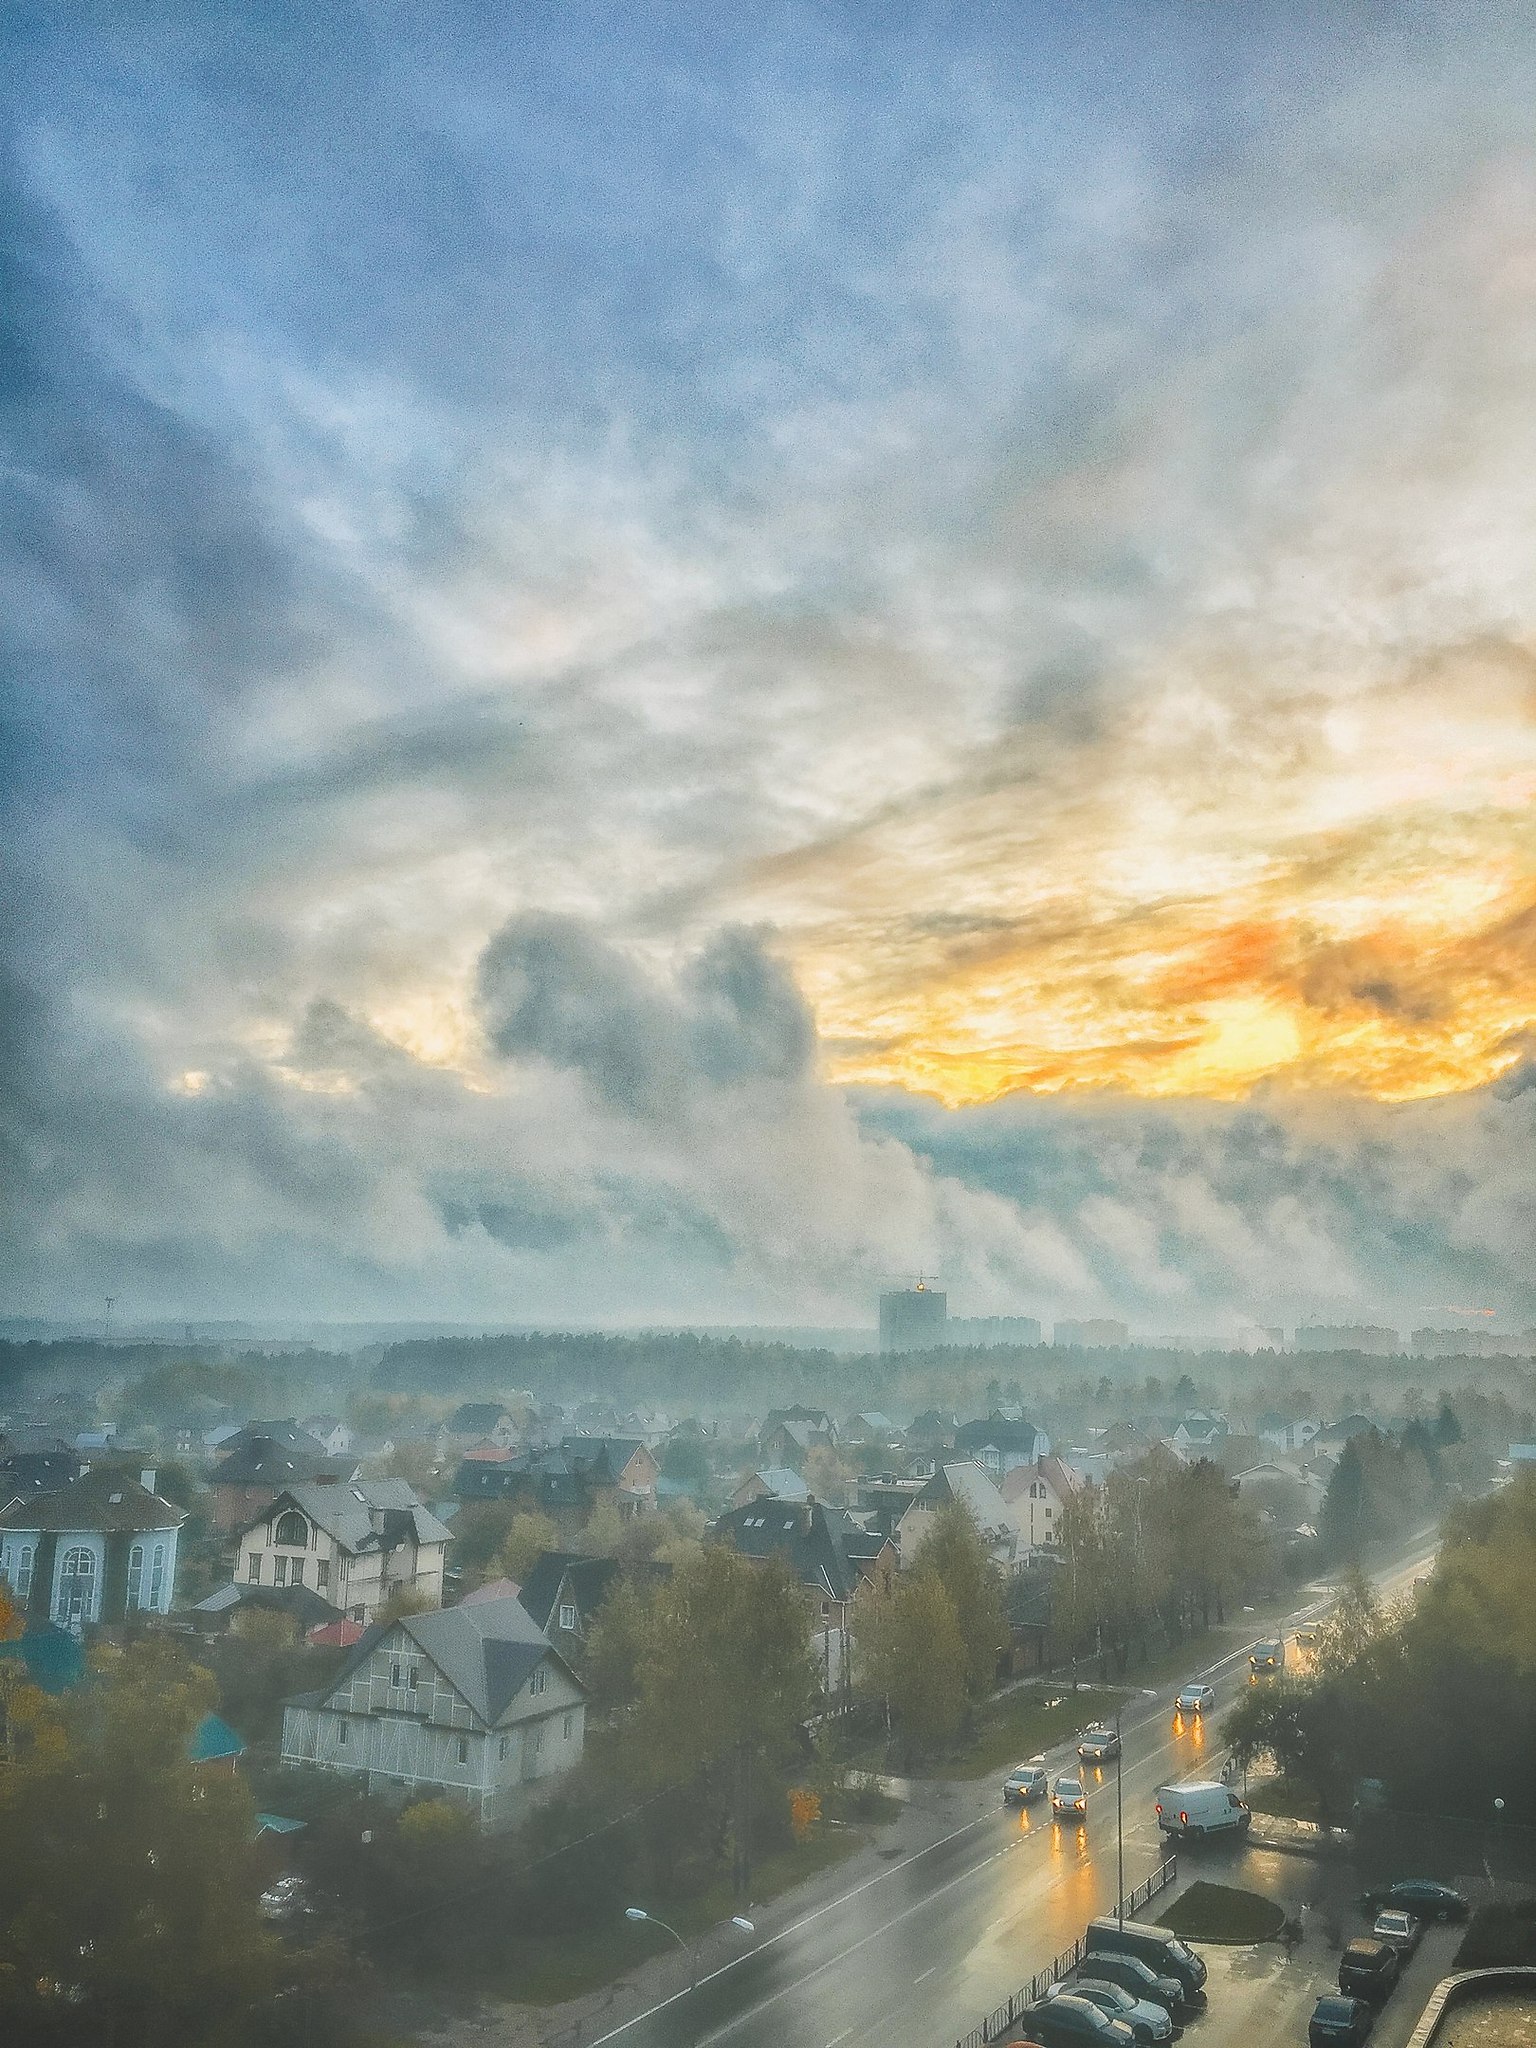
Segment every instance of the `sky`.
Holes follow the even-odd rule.
[[[956,1313],[1125,1316],[1138,1330],[1211,1336],[1299,1320],[1536,1323],[1536,23],[1515,5],[773,6],[266,6],[115,4],[8,11],[0,239],[0,772],[6,816],[0,1165],[9,1314],[78,1316],[112,1293],[126,1315],[868,1324],[879,1288],[937,1273]]]

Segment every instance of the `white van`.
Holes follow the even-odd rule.
[[[1155,1808],[1159,1828],[1167,1835],[1189,1838],[1234,1831],[1245,1832],[1251,1827],[1252,1816],[1248,1806],[1225,1785],[1214,1781],[1195,1781],[1158,1787]]]

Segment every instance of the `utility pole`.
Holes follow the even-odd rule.
[[[104,1297],[105,1307],[103,1342],[110,1342],[111,1334],[111,1320],[115,1297],[109,1294]]]

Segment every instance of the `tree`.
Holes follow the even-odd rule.
[[[1000,1579],[972,1513],[964,1503],[956,1500],[937,1511],[915,1560],[940,1581],[952,1603],[963,1647],[963,1682],[967,1695],[975,1701],[988,1695],[996,1685],[999,1656],[1009,1640]]]
[[[708,1456],[698,1438],[674,1437],[665,1446],[660,1465],[662,1475],[676,1484],[693,1486],[701,1492],[708,1488],[711,1476]]]
[[[633,1707],[640,1695],[639,1669],[649,1629],[653,1626],[648,1595],[626,1578],[611,1589],[598,1610],[588,1641],[585,1678],[589,1691],[589,1707],[594,1715],[611,1716]]]
[[[803,1476],[810,1495],[829,1505],[845,1506],[856,1496],[857,1475],[852,1466],[831,1445],[815,1444],[806,1453]]]
[[[966,1647],[954,1601],[938,1574],[925,1566],[902,1574],[888,1599],[874,1604],[859,1614],[858,1646],[864,1686],[885,1699],[909,1759],[931,1752],[955,1738],[966,1710]]]
[[[507,1576],[520,1584],[525,1578],[542,1552],[559,1548],[559,1532],[553,1521],[541,1512],[521,1510],[513,1516],[497,1556],[498,1567]]]
[[[101,1675],[51,1707],[58,1740],[31,1743],[0,1775],[0,1837],[6,1869],[26,1875],[0,1895],[0,2033],[19,2042],[65,2044],[111,2042],[115,2048],[171,2048],[244,2038],[289,1971],[257,1905],[263,1878],[249,1795],[238,1778],[200,1776],[185,1756],[189,1733],[213,1702],[213,1683],[171,1640],[151,1634],[117,1655]]]

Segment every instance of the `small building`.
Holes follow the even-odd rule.
[[[471,1445],[487,1443],[507,1452],[517,1449],[523,1443],[525,1432],[515,1417],[500,1402],[474,1402],[461,1404],[442,1426],[438,1435],[438,1455],[443,1458],[465,1450]]]
[[[890,1592],[898,1562],[896,1546],[880,1529],[865,1527],[846,1511],[811,1500],[796,1504],[766,1496],[720,1517],[711,1530],[711,1540],[729,1544],[738,1554],[759,1561],[781,1557],[810,1595],[811,1642],[827,1689],[846,1688],[850,1678],[855,1604]]]
[[[218,1533],[238,1532],[264,1511],[284,1489],[301,1484],[342,1484],[355,1480],[359,1467],[354,1455],[332,1458],[314,1438],[291,1422],[250,1425],[229,1439],[211,1478],[211,1524]]]
[[[955,1431],[954,1446],[957,1453],[979,1465],[997,1481],[1017,1466],[1031,1465],[1051,1451],[1050,1438],[1025,1418],[1012,1419],[994,1411],[986,1419],[964,1423]]]
[[[153,1493],[155,1473],[147,1468],[137,1481],[114,1469],[87,1472],[63,1488],[14,1500],[0,1512],[0,1573],[30,1623],[50,1622],[74,1632],[99,1623],[120,1623],[138,1614],[168,1614],[173,1601],[179,1537],[185,1511]]]
[[[436,1606],[441,1605],[446,1552],[452,1531],[425,1506],[408,1483],[401,1479],[357,1480],[345,1485],[312,1484],[289,1487],[241,1531],[235,1577],[239,1587],[307,1587],[353,1620],[369,1624],[397,1590],[409,1590]]]
[[[344,1458],[354,1450],[354,1431],[341,1417],[325,1414],[309,1416],[303,1419],[299,1427],[317,1442],[329,1458]]]
[[[580,1760],[584,1743],[584,1687],[519,1601],[506,1598],[410,1616],[368,1629],[328,1688],[285,1702],[281,1754],[283,1766],[317,1768],[358,1779],[367,1793],[400,1800],[423,1795],[463,1801],[485,1828],[508,1826],[523,1818],[534,1799]]]
[[[770,1497],[792,1502],[804,1502],[810,1497],[804,1478],[790,1467],[765,1466],[757,1469],[743,1478],[731,1496],[730,1507],[734,1509],[746,1506],[761,1498]]]

